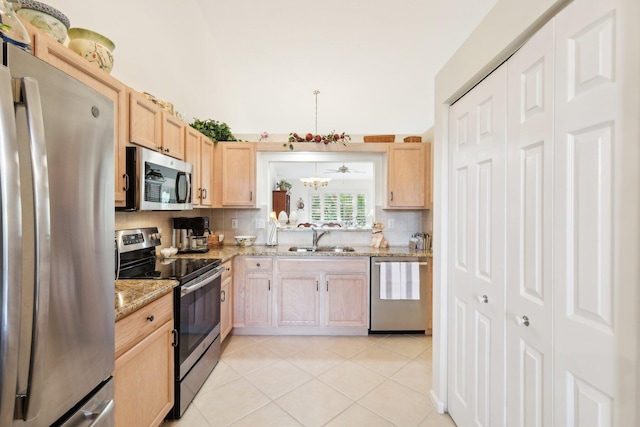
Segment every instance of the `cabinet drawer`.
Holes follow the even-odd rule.
[[[173,293],[170,293],[157,300],[141,308],[115,323],[115,354],[116,358],[132,347],[146,337],[165,323],[173,318]]]
[[[307,272],[314,271],[326,273],[367,273],[369,270],[369,258],[359,257],[341,257],[343,258],[334,257],[327,259],[309,258],[298,257],[294,258],[280,258],[277,262],[279,272]]]
[[[233,275],[232,264],[231,260],[228,261],[222,264],[224,268],[222,275],[222,282],[226,282],[226,279],[231,278]]]
[[[244,267],[246,270],[259,271],[272,271],[273,267],[273,258],[250,257],[246,257],[244,261]]]

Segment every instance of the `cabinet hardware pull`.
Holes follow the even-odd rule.
[[[515,319],[518,324],[518,325],[528,327],[530,324],[529,318],[526,315],[521,317],[517,316],[516,315]]]
[[[268,290],[270,291],[271,290],[270,287],[271,282],[269,278],[268,283]]]
[[[158,146],[157,149],[158,151],[162,151],[163,149],[163,147],[162,146]]]
[[[202,190],[203,194],[202,199],[206,199],[207,197],[207,190],[205,189]]]
[[[146,320],[150,321],[148,322],[153,322],[155,318],[154,315],[149,315]]]
[[[389,193],[391,194],[391,199],[389,200],[393,201],[393,192]]]
[[[173,337],[173,339],[172,346],[177,348],[178,344],[179,337],[177,329],[173,329],[172,331]]]
[[[202,188],[198,188],[198,194],[197,198],[202,198]]]
[[[319,289],[319,284],[317,280],[316,282],[316,291],[320,290]]]
[[[225,302],[226,300],[226,294],[225,290],[222,290],[221,293],[221,302]]]
[[[250,191],[250,201],[254,200],[253,199],[252,194],[253,196],[253,191]]]
[[[326,291],[328,292],[329,291],[328,287],[329,283],[327,279],[326,284]]]
[[[129,182],[129,178],[128,174],[124,174],[123,177],[125,181],[125,184],[123,188],[124,191],[128,191],[130,183]]]
[[[167,154],[168,153],[170,152],[170,149],[168,148],[164,150]]]
[[[260,267],[261,264],[260,263],[256,263],[256,266],[259,267]]]
[[[477,296],[477,300],[481,303],[488,303],[488,297],[487,295],[483,295],[481,296]]]

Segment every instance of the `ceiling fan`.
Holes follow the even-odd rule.
[[[343,163],[344,164],[336,169],[328,169],[323,172],[326,173],[343,173],[341,174],[348,173],[366,173],[363,171],[356,170],[348,167]]]

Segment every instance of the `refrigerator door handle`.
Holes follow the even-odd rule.
[[[26,114],[29,133],[29,139],[32,167],[34,215],[35,246],[34,263],[34,302],[33,327],[31,341],[32,350],[29,369],[29,377],[23,416],[24,420],[29,420],[37,416],[40,410],[45,376],[45,358],[48,328],[49,314],[51,235],[51,224],[48,168],[42,108],[38,83],[35,79],[25,77],[21,79],[22,97],[26,107]]]
[[[5,66],[0,66],[0,93],[4,94],[0,99],[0,235],[1,243],[0,254],[2,264],[0,294],[0,363],[0,425],[7,426],[13,424],[16,395],[21,309],[21,293],[22,273],[21,269],[22,243],[22,218],[19,163],[18,158],[18,147],[14,105],[12,95],[12,82],[9,70]]]

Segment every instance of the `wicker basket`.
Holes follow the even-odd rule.
[[[402,140],[406,143],[418,143],[422,142],[422,137],[420,136],[409,136],[407,137],[406,137]]]
[[[395,135],[366,135],[368,136],[364,136],[364,142],[394,142],[395,140]]]

